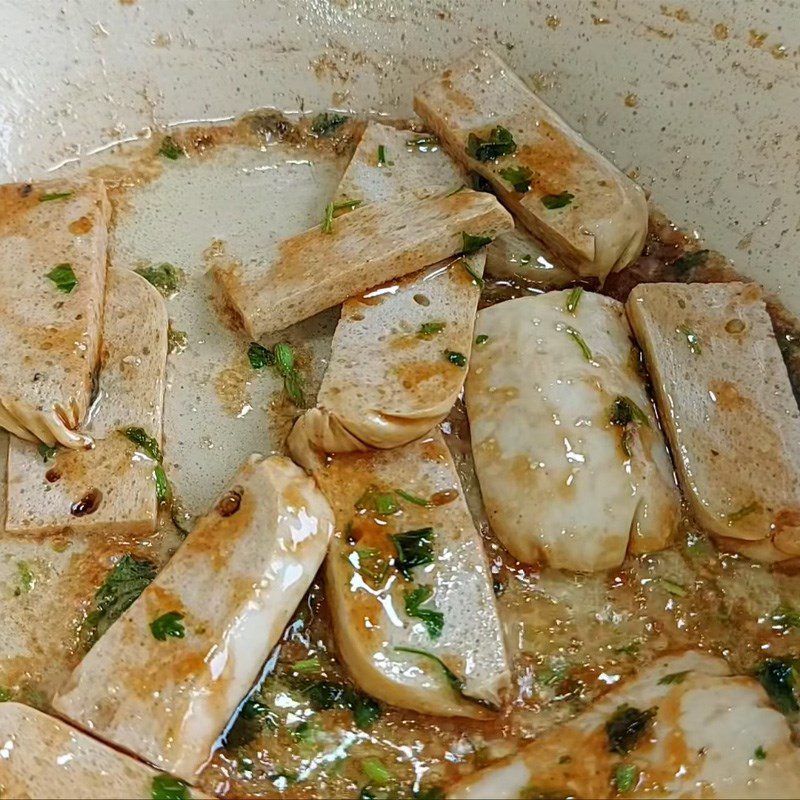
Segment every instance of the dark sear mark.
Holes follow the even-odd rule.
[[[97,488],[92,488],[77,502],[72,505],[70,511],[73,516],[80,517],[94,513],[98,508],[102,499],[102,494]]]
[[[243,492],[240,488],[229,490],[218,502],[216,508],[217,512],[223,517],[229,517],[239,511]]]

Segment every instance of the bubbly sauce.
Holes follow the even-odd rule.
[[[676,544],[667,551],[626,560],[621,569],[584,576],[519,563],[509,556],[488,529],[471,462],[468,421],[460,400],[442,425],[489,559],[513,670],[513,686],[504,708],[492,720],[442,719],[384,706],[373,723],[359,727],[347,704],[326,701],[320,686],[354,687],[337,659],[322,585],[315,583],[268,661],[263,677],[200,777],[200,787],[224,797],[410,797],[442,786],[518,749],[521,743],[573,715],[659,654],[675,648],[698,647],[724,656],[736,672],[750,673],[765,656],[797,653],[800,631],[775,621],[778,607],[791,606],[800,592],[800,580],[790,566],[774,568],[719,551],[686,515]],[[253,449],[279,449],[298,409],[288,402],[277,378],[249,372],[243,356],[248,343],[225,329],[209,301],[210,287],[199,266],[189,288],[167,303],[173,323],[187,333],[188,345],[169,356],[171,380],[167,393],[165,462],[179,494],[195,514],[205,510],[222,484]],[[68,612],[61,611],[48,636],[66,652],[9,656],[0,661],[0,684],[25,701],[47,708],[54,689],[81,655],[80,628],[111,558],[124,552],[145,553],[159,564],[179,540],[168,518],[159,533],[146,543],[100,543],[95,539],[69,557],[77,569],[36,565],[46,557],[33,553],[34,572],[70,582]],[[171,137],[187,158],[174,169],[197,171],[244,149],[270,155],[263,167],[293,176],[281,187],[288,195],[308,175],[295,173],[306,160],[336,178],[356,144],[362,123],[350,120],[327,137],[312,135],[308,119],[299,124],[272,110],[246,117],[231,126],[183,128]],[[644,253],[629,269],[611,276],[603,291],[622,301],[638,282],[665,280],[719,281],[740,278],[723,255],[699,251],[698,243],[654,212]],[[131,228],[130,214],[150,195],[161,191],[165,208],[178,199],[156,184],[173,165],[159,155],[157,141],[95,171],[111,180],[116,223]],[[293,343],[311,401],[326,363],[326,349],[336,316],[329,314],[294,327],[284,335]],[[796,394],[800,396],[800,325],[773,299],[768,305]],[[482,306],[545,290],[546,286],[516,281],[494,281],[487,277]],[[25,578],[8,550],[1,571],[12,592]],[[44,625],[51,601],[27,618]],[[117,230],[117,259],[132,253]],[[316,205],[323,208],[328,195],[316,186]],[[194,437],[175,432],[197,427]],[[207,341],[219,349],[206,353]],[[210,241],[218,232],[204,231]]]

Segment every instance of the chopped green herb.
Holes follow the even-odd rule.
[[[429,527],[397,534],[390,535],[397,552],[394,562],[396,567],[406,579],[411,580],[411,572],[414,568],[434,563],[433,544],[435,534],[433,528]]]
[[[416,149],[422,152],[432,152],[438,149],[439,145],[439,141],[437,137],[430,135],[425,135],[413,138],[406,141],[406,146]]]
[[[78,282],[70,263],[62,263],[55,266],[51,271],[47,273],[47,277],[51,280],[60,292],[68,294],[74,289]]]
[[[355,551],[358,561],[358,571],[362,576],[366,577],[374,588],[378,588],[383,582],[389,569],[389,564],[387,559],[377,548],[360,548]]]
[[[507,129],[501,126],[497,126],[491,129],[488,138],[482,138],[473,132],[469,134],[466,148],[469,155],[479,161],[484,162],[492,161],[515,152],[517,148],[512,135]]]
[[[549,210],[554,210],[562,208],[570,204],[575,196],[569,192],[565,191],[558,194],[550,194],[544,195],[541,199],[542,204]]]
[[[333,222],[337,214],[342,211],[355,209],[361,204],[361,200],[347,200],[337,203],[327,203],[321,229],[321,233],[329,234],[333,234]]]
[[[73,191],[63,192],[47,193],[39,195],[39,202],[44,202],[55,201],[68,198],[73,195]]]
[[[674,261],[671,266],[675,275],[678,279],[685,280],[691,277],[697,267],[705,263],[709,254],[709,250],[703,249],[683,256]]]
[[[587,361],[592,361],[593,355],[591,350],[582,336],[576,329],[568,326],[565,330],[568,335],[571,336],[578,345],[583,355]]]
[[[160,641],[166,641],[167,637],[178,638],[184,638],[185,634],[185,628],[181,621],[185,615],[175,611],[170,611],[160,616],[151,622],[149,626],[153,636]]]
[[[172,136],[167,135],[163,139],[159,150],[159,154],[171,160],[175,160],[184,155],[184,150],[175,140]]]
[[[430,501],[407,492],[401,489],[395,489],[395,493],[402,499],[408,502],[421,507],[429,508],[433,505]]]
[[[291,346],[287,343],[279,343],[274,346],[273,350],[275,361],[275,367],[284,380],[284,390],[291,401],[298,407],[302,407],[305,402],[302,377],[295,367],[294,354]]]
[[[369,511],[381,516],[387,516],[392,515],[400,511],[400,507],[391,491],[385,492],[379,491],[377,487],[372,484],[355,503],[355,508],[360,511]]]
[[[626,396],[619,395],[615,400],[612,409],[610,421],[612,425],[622,426],[627,425],[632,423],[649,427],[650,423],[649,419],[646,414],[633,400]]]
[[[474,236],[462,230],[462,248],[461,252],[465,255],[468,255],[474,253],[484,246],[487,245],[493,241],[492,237],[478,235]]]
[[[661,685],[675,685],[682,684],[685,680],[686,677],[692,670],[686,670],[668,674],[662,677],[658,682]]]
[[[727,521],[731,524],[735,523],[761,510],[761,505],[755,501],[727,515]]]
[[[314,657],[296,662],[292,665],[292,671],[300,673],[315,672],[321,670],[321,665],[318,657]]]
[[[416,648],[397,646],[393,648],[397,652],[413,654],[429,659],[438,665],[443,672],[445,678],[452,689],[460,694],[463,692],[464,683],[445,663],[442,659],[430,652]]]
[[[614,775],[614,781],[617,791],[621,794],[627,793],[634,789],[638,781],[639,775],[639,769],[634,765],[627,765],[621,764],[616,767]]]
[[[325,681],[317,681],[310,684],[303,690],[306,695],[313,710],[317,711],[328,710],[335,708],[346,708],[352,711],[355,723],[360,729],[366,729],[381,716],[381,710],[379,705],[369,697],[348,687]]]
[[[149,457],[158,462],[162,462],[162,455],[159,444],[154,438],[150,436],[140,427],[129,427],[123,430],[124,435]]]
[[[276,730],[278,726],[278,716],[267,705],[254,698],[250,698],[243,704],[234,724],[225,737],[225,746],[234,748],[245,746],[251,742],[266,729]]]
[[[175,353],[181,353],[186,349],[188,342],[188,334],[184,331],[178,330],[172,327],[171,322],[168,327],[168,351],[170,354]]]
[[[771,618],[775,627],[784,629],[796,628],[800,628],[800,613],[788,606],[780,606],[772,613]]]
[[[315,726],[310,721],[303,721],[292,730],[292,735],[295,740],[306,745],[311,745],[316,741],[318,732]]]
[[[578,286],[573,288],[567,298],[566,305],[566,311],[574,316],[576,313],[579,303],[584,292],[582,287]]]
[[[56,447],[51,447],[43,443],[40,443],[37,448],[37,451],[42,458],[43,462],[47,463],[55,458],[57,451]]]
[[[0,702],[7,702],[11,700],[12,694],[10,690],[4,687],[0,687]]]
[[[377,149],[377,162],[378,166],[394,166],[394,161],[388,161],[386,157],[386,149],[384,145],[379,145]]]
[[[178,291],[183,281],[184,274],[182,270],[167,262],[164,262],[158,265],[147,267],[140,267],[134,271],[144,278],[159,291],[160,294],[166,298],[170,297]]]
[[[685,325],[681,325],[677,327],[677,332],[682,334],[685,337],[690,350],[693,354],[698,355],[702,353],[699,336],[693,331]]]
[[[188,784],[170,775],[164,774],[159,774],[152,779],[151,796],[152,800],[188,800],[189,796]]]
[[[35,585],[35,577],[28,563],[24,561],[19,561],[17,565],[20,581],[20,592],[26,594],[31,592]]]
[[[272,352],[262,345],[256,342],[251,342],[247,350],[248,359],[252,368],[257,370],[275,364],[275,358]]]
[[[95,594],[93,602],[94,608],[86,617],[86,628],[90,644],[105,633],[111,625],[128,609],[155,577],[157,573],[155,565],[147,560],[126,553],[109,572]]]
[[[443,322],[427,322],[421,324],[417,333],[417,338],[430,339],[434,335],[441,332],[447,324]]]
[[[476,337],[475,342],[476,345],[482,345],[489,341],[489,336],[485,334],[481,334]]]
[[[407,615],[421,620],[424,624],[431,639],[436,639],[441,635],[444,623],[444,613],[434,610],[421,608],[422,604],[429,600],[433,594],[433,590],[430,586],[420,585],[411,590],[404,593],[405,609]]]
[[[754,758],[757,760],[763,760],[767,758],[767,753],[762,746],[758,746],[754,752]]]
[[[784,714],[793,714],[800,711],[800,705],[797,698],[798,676],[795,660],[788,658],[771,658],[765,660],[757,671],[756,675],[775,706]]]
[[[461,353],[455,351],[445,350],[444,353],[445,357],[450,363],[454,365],[462,368],[467,365],[467,360],[466,356]]]
[[[500,170],[500,176],[511,185],[515,192],[524,193],[529,191],[531,187],[531,181],[533,174],[529,168],[524,166],[510,167]]]
[[[164,469],[162,465],[160,463],[154,467],[153,473],[156,489],[156,493],[159,503],[168,503],[172,496],[171,488]]]
[[[461,263],[466,271],[470,276],[475,284],[481,289],[485,286],[485,282],[482,276],[477,273],[467,258],[462,258]]]
[[[644,711],[625,704],[618,707],[611,717],[606,723],[605,727],[610,751],[621,755],[625,755],[636,747],[639,741],[646,731],[657,712],[657,707],[652,707]]]
[[[361,763],[361,767],[364,774],[370,782],[379,786],[383,786],[387,784],[392,780],[393,776],[386,766],[376,757],[365,758]]]
[[[680,584],[664,578],[658,578],[657,581],[667,592],[674,596],[683,597],[687,595],[687,590]]]
[[[349,119],[347,116],[339,113],[331,112],[323,112],[314,117],[311,124],[311,131],[321,137],[328,137]]]

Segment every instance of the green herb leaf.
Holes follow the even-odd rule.
[[[475,284],[481,289],[483,289],[485,282],[482,276],[476,272],[468,258],[462,258],[460,262]]]
[[[757,760],[763,760],[767,758],[767,753],[762,746],[758,746],[754,752],[754,758]]]
[[[582,336],[576,329],[569,326],[565,328],[565,332],[574,339],[574,340],[578,345],[582,353],[587,361],[592,361],[593,355],[591,350]]]
[[[649,427],[650,423],[648,416],[633,400],[626,396],[619,395],[615,400],[612,409],[610,421],[612,425],[622,426],[627,425],[632,423]]]
[[[399,497],[408,502],[421,507],[428,508],[432,507],[433,505],[430,501],[407,492],[401,489],[395,489],[395,492]]]
[[[463,693],[464,683],[446,664],[442,659],[430,652],[416,648],[397,646],[393,648],[397,652],[413,654],[429,659],[438,665],[444,674],[444,676],[451,688],[459,694]]]
[[[86,623],[90,644],[106,632],[111,625],[128,609],[155,577],[157,573],[155,565],[148,560],[125,554],[112,568],[95,594],[93,602],[94,608],[87,616]]]
[[[358,571],[363,577],[367,578],[369,583],[375,588],[379,588],[383,583],[389,568],[389,564],[387,559],[377,548],[358,548],[355,552],[358,563]]]
[[[441,332],[447,324],[443,322],[427,322],[421,324],[417,333],[417,338],[430,339],[434,335]]]
[[[656,707],[652,707],[644,711],[625,704],[618,707],[605,726],[610,751],[621,755],[625,755],[636,747],[658,711]]]
[[[682,684],[685,680],[686,676],[692,671],[690,670],[683,671],[667,674],[658,681],[659,685],[675,685]]]
[[[391,782],[393,775],[385,765],[376,757],[365,758],[361,763],[361,767],[364,774],[370,782],[379,786],[384,786]]]
[[[68,198],[73,195],[73,191],[63,192],[47,193],[39,195],[39,202],[47,202],[60,200]]]
[[[772,613],[771,617],[774,627],[786,630],[792,628],[800,628],[800,613],[788,606],[780,606]]]
[[[184,638],[185,634],[185,628],[181,621],[185,615],[175,611],[170,611],[158,617],[150,623],[150,629],[154,638],[160,641],[166,641],[167,637],[178,638]]]
[[[680,584],[664,578],[658,578],[657,581],[668,593],[674,596],[683,597],[687,596],[687,590]]]
[[[41,442],[37,447],[37,451],[42,458],[43,462],[46,463],[54,459],[57,453],[57,447],[51,447]]]
[[[690,350],[693,354],[698,355],[702,353],[699,336],[693,331],[685,325],[681,325],[677,327],[677,332],[682,334],[685,337]]]
[[[311,131],[317,135],[324,138],[329,136],[333,133],[348,120],[348,116],[334,112],[323,112],[314,117],[311,124]]]
[[[159,150],[159,154],[170,160],[175,160],[184,155],[184,150],[175,140],[172,136],[167,135],[163,139]]]
[[[438,149],[439,145],[439,141],[437,137],[430,135],[424,135],[406,140],[406,146],[416,149],[422,152],[432,152]]]
[[[321,229],[321,233],[329,234],[333,234],[333,222],[337,214],[342,211],[355,209],[361,204],[361,200],[346,200],[338,203],[329,202],[326,206]]]
[[[429,586],[420,585],[411,590],[404,593],[405,607],[406,614],[411,617],[420,619],[424,624],[431,639],[437,639],[441,635],[444,623],[444,614],[438,611],[421,608],[422,604],[429,600],[433,594],[433,589]]]
[[[245,747],[266,729],[277,730],[279,721],[275,712],[264,703],[255,698],[251,697],[243,704],[234,724],[226,735],[224,745],[229,748]]]
[[[54,267],[51,271],[47,273],[47,277],[54,283],[57,289],[63,293],[70,294],[78,283],[78,281],[70,263],[61,263]]]
[[[464,255],[468,255],[474,253],[484,246],[487,245],[493,241],[493,237],[478,235],[474,236],[462,230],[462,247],[461,251]]]
[[[684,255],[672,263],[672,269],[676,278],[683,280],[688,279],[694,272],[697,268],[705,263],[709,254],[709,250],[705,249]]]
[[[12,698],[12,694],[10,690],[4,687],[0,686],[0,702],[9,702]]]
[[[634,765],[627,765],[621,764],[616,767],[614,775],[614,781],[617,791],[621,794],[627,793],[634,789],[638,782],[639,774],[639,769]]]
[[[544,195],[541,199],[542,204],[549,210],[553,210],[562,208],[570,204],[575,196],[569,192],[565,191],[558,194],[550,194]]]
[[[452,364],[462,368],[467,366],[467,360],[466,356],[458,352],[449,350],[445,350],[444,353],[446,359]]]
[[[275,366],[280,375],[284,378],[284,390],[291,401],[297,406],[302,407],[305,402],[302,377],[295,368],[295,361],[292,347],[287,343],[277,343],[273,350],[275,361]]]
[[[489,336],[484,334],[483,334],[476,336],[475,343],[477,345],[482,345],[489,341]]]
[[[164,469],[162,465],[158,464],[154,469],[153,472],[156,488],[156,493],[159,503],[168,503],[172,496],[171,488]]]
[[[257,370],[265,367],[274,365],[276,362],[275,357],[271,351],[262,345],[256,342],[251,342],[247,350],[248,359],[252,368]]]
[[[164,262],[158,265],[147,267],[142,267],[135,270],[135,272],[144,278],[152,285],[156,288],[163,297],[168,298],[175,294],[179,289],[183,281],[184,274],[182,270],[167,262]]]
[[[152,779],[151,796],[152,800],[188,800],[189,796],[188,784],[170,775],[164,774],[159,774]]]
[[[28,563],[24,561],[17,562],[17,567],[20,579],[20,593],[30,593],[35,585],[35,577]]]
[[[325,681],[317,681],[310,684],[303,690],[306,695],[313,710],[318,711],[327,710],[335,708],[344,708],[352,710],[354,721],[361,730],[366,729],[376,721],[381,715],[381,709],[378,703],[367,696],[348,687]]]
[[[529,191],[531,187],[531,181],[533,174],[529,168],[524,166],[519,166],[515,167],[510,167],[500,170],[500,176],[511,185],[515,192],[524,193]]]
[[[765,660],[755,674],[768,694],[774,705],[784,714],[794,714],[800,710],[797,697],[798,674],[795,660],[788,658],[771,658]]]
[[[392,491],[384,492],[379,491],[377,487],[373,485],[367,488],[363,495],[356,501],[355,508],[360,511],[369,511],[382,516],[387,516],[392,515],[400,511],[400,507],[396,501]]]
[[[474,133],[469,134],[466,148],[469,155],[479,161],[484,162],[492,161],[515,152],[517,148],[512,135],[507,129],[501,126],[497,126],[491,129],[488,138],[483,138]]]
[[[761,505],[755,501],[727,515],[727,521],[731,524],[735,523],[761,510]]]
[[[174,329],[170,323],[168,327],[168,351],[170,354],[177,353],[181,353],[186,349],[188,342],[188,334],[184,331]]]
[[[322,668],[318,657],[308,658],[294,663],[291,668],[295,672],[301,673],[316,672]]]
[[[158,442],[146,433],[142,427],[129,427],[123,430],[123,434],[148,456],[159,463],[162,461],[162,453]]]
[[[378,166],[394,166],[394,161],[388,161],[386,155],[386,150],[385,146],[381,144],[377,149],[377,162]]]
[[[573,288],[567,298],[566,305],[566,311],[574,316],[576,313],[579,303],[584,292],[582,287],[578,286]]]
[[[434,529],[429,527],[396,534],[389,535],[396,549],[395,566],[406,579],[411,580],[411,572],[414,568],[434,563],[433,544],[435,536]]]

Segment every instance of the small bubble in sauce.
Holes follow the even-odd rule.
[[[737,334],[742,333],[745,329],[745,323],[741,319],[735,318],[728,321],[725,326],[725,330],[731,334]]]
[[[238,512],[241,502],[243,489],[233,489],[226,493],[218,502],[216,508],[221,517],[229,517]]]
[[[431,503],[435,506],[441,506],[454,501],[459,495],[458,491],[451,489],[437,492],[432,495],[430,499]]]
[[[78,502],[72,504],[70,511],[73,516],[80,517],[94,513],[100,505],[102,498],[102,494],[98,489],[94,488],[88,491]]]

